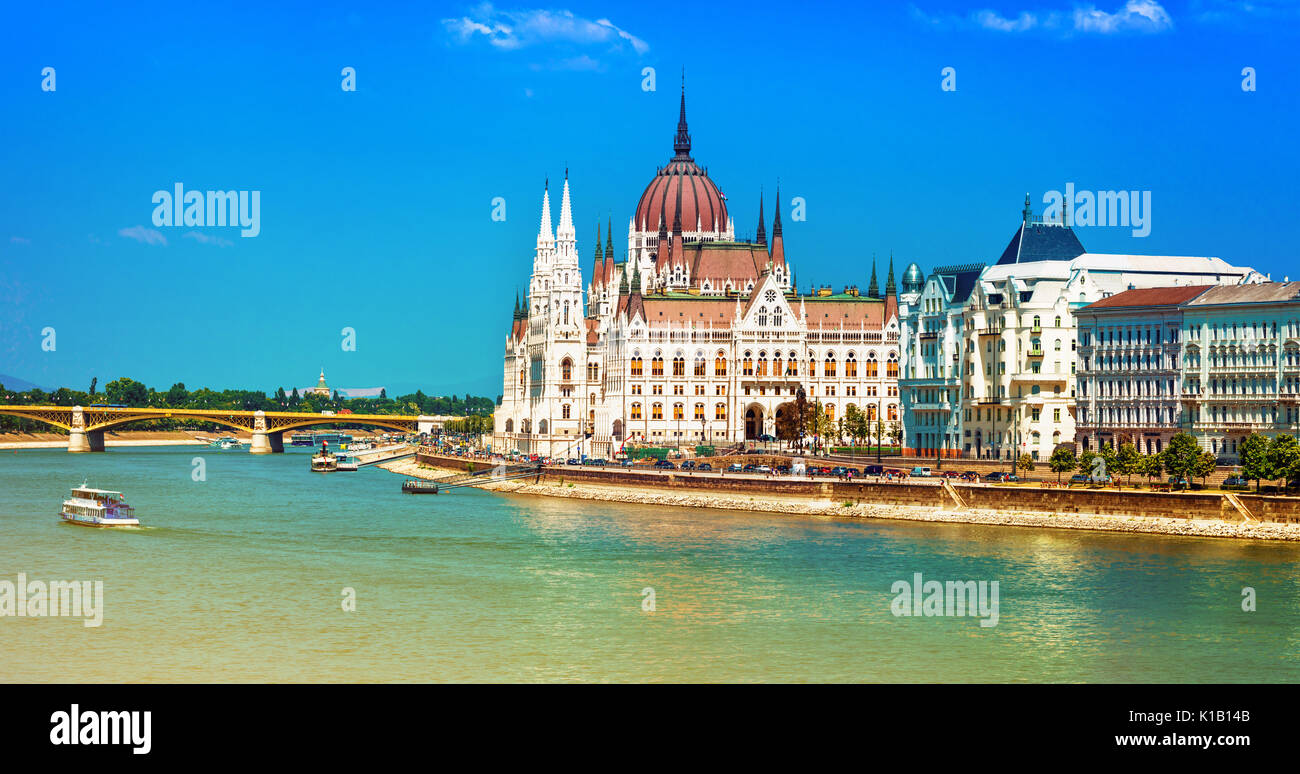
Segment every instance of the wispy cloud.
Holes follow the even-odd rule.
[[[501,10],[488,3],[483,3],[461,17],[442,19],[442,26],[457,42],[466,43],[482,40],[501,50],[515,50],[537,45],[554,44],[567,44],[573,46],[604,46],[615,49],[629,47],[640,55],[649,50],[649,45],[642,39],[619,27],[607,18],[591,19],[578,16],[567,10],[530,9],[522,10]]]
[[[997,32],[1011,34],[1038,31],[1067,35],[1078,34],[1108,35],[1126,33],[1161,33],[1173,29],[1174,24],[1171,16],[1157,0],[1127,0],[1124,5],[1113,12],[1102,10],[1091,4],[1078,4],[1071,10],[1029,10],[1010,15],[991,9],[984,9],[962,16],[928,14],[915,6],[911,8],[913,19],[934,27],[974,27]]]
[[[167,239],[160,231],[142,226],[133,226],[135,227],[122,228],[117,232],[120,236],[132,239],[145,244],[154,245],[167,245]]]
[[[217,236],[195,231],[191,231],[183,234],[183,238],[188,238],[196,241],[201,244],[210,245],[214,245],[222,247],[226,247],[234,245],[231,241]]]
[[[22,245],[31,245],[31,240],[27,238],[23,237],[16,236],[12,236],[9,241],[13,244]]]

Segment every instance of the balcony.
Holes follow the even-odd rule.
[[[979,336],[1000,336],[1003,330],[1001,327],[990,326],[979,329]]]
[[[1037,348],[1032,348],[1028,350],[1027,355],[1029,357],[1044,357],[1044,350],[1040,347]]]
[[[1031,332],[1036,334],[1042,332],[1042,325],[1031,325]]]
[[[1011,380],[1015,382],[1046,383],[1064,382],[1070,379],[1072,375],[1061,373],[1032,372],[1017,373],[1012,375]]]
[[[978,405],[1002,405],[1004,402],[1004,398],[992,396],[986,396],[978,399]]]
[[[933,340],[937,339],[939,335],[938,331],[923,331],[919,333],[919,340]]]

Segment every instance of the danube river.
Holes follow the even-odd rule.
[[[0,580],[98,580],[104,583],[103,624],[91,629],[76,618],[0,617],[0,680],[7,681],[999,681],[1294,681],[1300,679],[1300,547],[1291,544],[938,524],[854,521],[499,495],[467,489],[436,496],[400,495],[400,477],[378,468],[329,475],[309,474],[304,451],[256,457],[246,452],[174,447],[121,449],[78,455],[42,450],[0,453]],[[890,613],[895,581],[930,580],[999,582],[997,625],[981,627],[979,617],[901,617]],[[91,486],[124,491],[146,527],[99,531],[58,523],[59,504],[84,478]],[[1242,611],[1242,587],[1255,589],[1257,611]],[[205,460],[206,480],[193,481],[194,457]],[[344,588],[355,590],[355,611],[343,610]]]

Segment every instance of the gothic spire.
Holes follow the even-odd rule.
[[[605,249],[606,259],[612,262],[614,255],[614,249],[612,239],[612,215],[607,222],[607,240]]]
[[[867,294],[871,298],[877,298],[879,289],[877,279],[876,262],[875,255],[873,252],[873,259],[871,276]]]
[[[549,198],[549,180],[547,180],[544,189],[544,193],[538,238],[538,245],[540,246],[554,241],[552,229],[551,216]]]
[[[773,228],[773,237],[774,239],[782,235],[782,229],[780,213],[780,201],[779,186],[778,186],[776,198],[776,203]]]
[[[763,197],[761,189],[760,192],[760,203],[759,216],[756,239],[757,243],[765,246],[767,242],[764,220],[763,203]]]
[[[679,119],[674,144],[674,150],[677,158],[684,159],[690,159],[691,141],[687,126],[684,81],[684,69],[683,74]]]
[[[892,250],[891,250],[885,289],[886,295],[896,295],[897,291],[894,277],[893,258]]]
[[[563,241],[571,241],[575,235],[571,211],[569,183],[568,180],[568,171],[566,167],[565,174],[565,180],[563,185],[560,220],[556,234],[557,239]]]

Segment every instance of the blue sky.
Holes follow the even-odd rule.
[[[801,284],[866,284],[873,254],[924,266],[996,260],[1017,224],[1024,195],[1062,189],[1151,191],[1152,231],[1143,239],[1120,227],[1079,230],[1091,252],[1215,255],[1274,275],[1300,275],[1296,259],[1297,11],[1293,3],[1016,0],[882,4],[694,3],[419,3],[372,11],[355,3],[247,4],[201,12],[181,5],[23,4],[9,9],[0,36],[0,371],[50,387],[130,376],[150,384],[273,389],[311,384],[322,365],[333,385],[498,395],[502,349],[516,292],[527,281],[544,177],[558,183],[569,167],[584,272],[589,265],[596,226],[611,216],[621,237],[643,187],[670,153],[683,66],[695,156],[724,191],[741,233],[753,233],[760,188],[806,199],[806,221],[785,220],[787,252]],[[261,234],[248,239],[232,228],[153,227],[151,196],[180,182],[188,189],[260,190]],[[356,92],[340,89],[343,67],[356,69]],[[493,222],[491,200],[505,198],[507,220]],[[343,327],[356,329],[356,352],[341,348]],[[945,66],[956,70],[956,91],[940,89]],[[55,67],[55,92],[41,90],[44,67]],[[656,91],[642,90],[644,67],[656,68]],[[1256,91],[1241,89],[1246,66],[1256,71]],[[55,329],[55,351],[41,349],[45,327]]]

